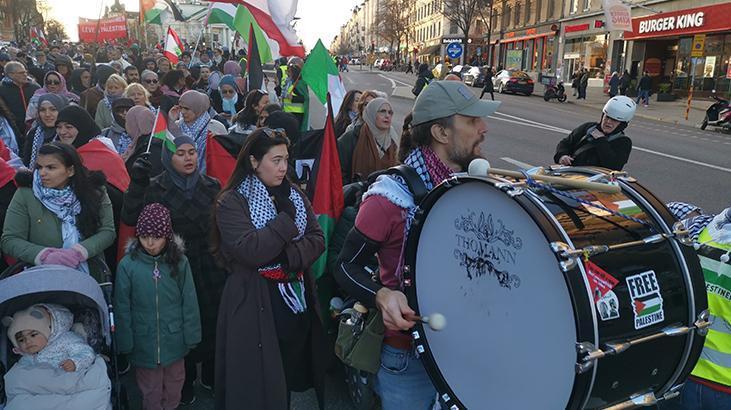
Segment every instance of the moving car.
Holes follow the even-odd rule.
[[[496,91],[500,93],[511,92],[516,94],[519,93],[529,96],[533,93],[534,87],[534,82],[526,72],[518,70],[502,70],[497,73],[493,80],[493,84]]]

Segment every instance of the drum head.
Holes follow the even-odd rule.
[[[447,318],[445,330],[435,332],[425,326],[416,342],[425,348],[425,363],[440,394],[449,393],[451,401],[470,409],[510,409],[564,408],[569,401],[575,377],[576,335],[575,315],[567,285],[546,237],[536,222],[520,204],[485,180],[463,179],[459,185],[449,188],[442,186],[432,191],[423,204],[424,209],[412,231],[410,241],[417,240],[416,253],[410,252],[406,260],[411,264],[414,282],[408,291],[421,316],[439,312]]]

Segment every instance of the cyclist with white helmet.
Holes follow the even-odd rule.
[[[559,142],[554,157],[555,162],[562,165],[585,166],[597,166],[615,170],[621,170],[627,162],[632,148],[632,140],[623,133],[636,112],[636,104],[632,99],[625,96],[615,96],[605,104],[600,122],[591,122],[585,123],[576,128],[565,138]]]

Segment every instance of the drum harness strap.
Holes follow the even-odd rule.
[[[602,210],[618,217],[638,223],[647,227],[653,232],[658,232],[653,225],[645,221],[608,208],[598,204],[578,197],[568,192],[557,189],[549,185],[538,182],[532,178],[524,169],[520,171],[526,178],[526,182],[529,187],[544,189],[556,195],[568,198],[585,205]]]

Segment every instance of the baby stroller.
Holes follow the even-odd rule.
[[[0,275],[0,317],[10,316],[15,312],[37,303],[50,303],[65,306],[74,314],[75,330],[80,325],[86,335],[87,343],[105,360],[107,373],[112,383],[111,400],[113,409],[126,410],[128,407],[127,396],[118,376],[115,347],[113,341],[114,324],[112,302],[112,285],[111,281],[100,284],[88,274],[61,265],[43,265],[30,268],[13,275],[9,275],[18,270],[17,266],[10,268]],[[11,347],[4,326],[0,326],[0,410],[4,407],[5,399],[3,380],[5,374],[17,360],[10,352]]]

